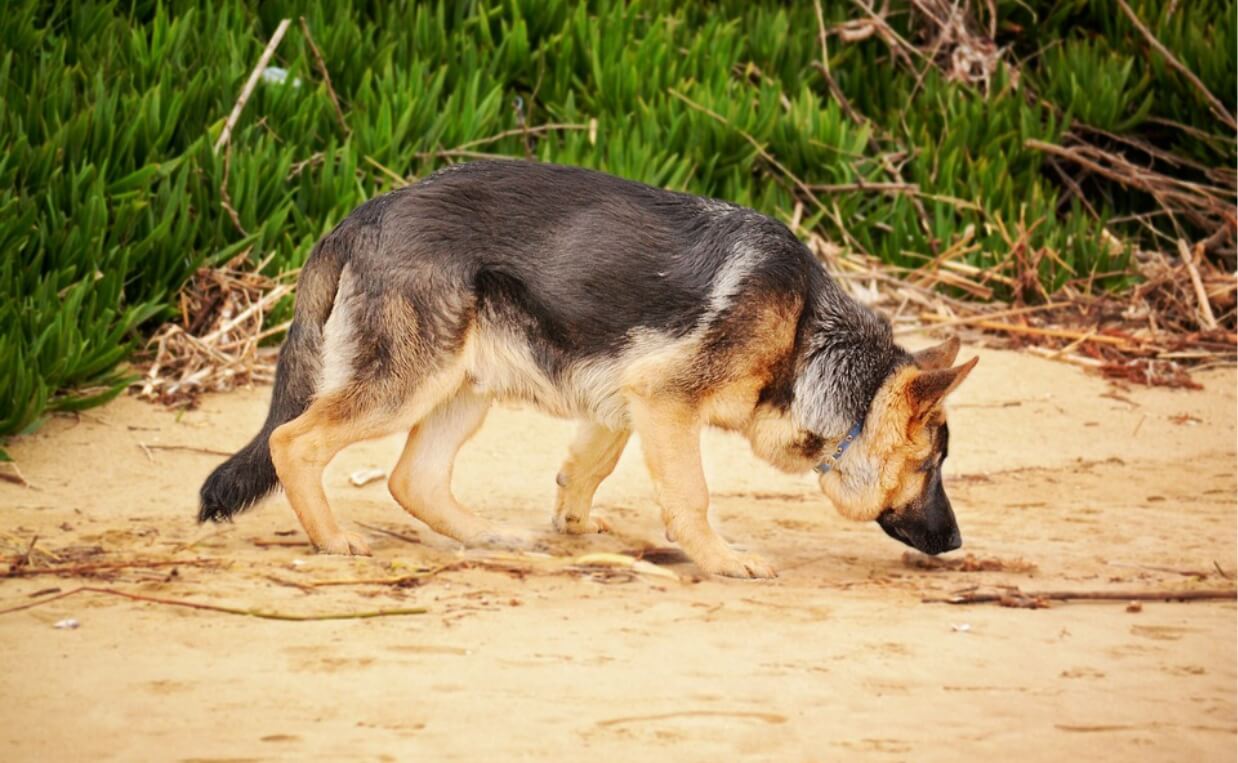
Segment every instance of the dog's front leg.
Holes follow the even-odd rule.
[[[553,524],[558,531],[569,534],[582,534],[609,531],[609,525],[600,518],[590,516],[594,495],[601,482],[612,473],[630,436],[628,430],[615,430],[591,421],[584,421],[579,426],[578,433],[556,478],[558,486]]]
[[[635,431],[640,435],[643,450],[669,537],[673,537],[696,564],[708,573],[743,578],[767,578],[776,576],[774,570],[762,557],[737,552],[729,547],[710,525],[708,519],[709,496],[700,458],[700,418],[694,407],[678,402],[632,398],[629,407]]]

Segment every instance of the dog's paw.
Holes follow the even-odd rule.
[[[362,535],[353,531],[343,531],[318,545],[319,553],[336,555],[355,556],[371,556],[371,551],[369,545]]]
[[[556,515],[553,519],[553,525],[556,531],[564,534],[579,535],[611,532],[611,525],[605,520],[596,516],[591,516],[583,521],[576,515]]]
[[[731,552],[727,554],[719,554],[706,559],[697,560],[697,564],[706,572],[713,575],[745,579],[765,579],[777,577],[777,573],[772,565],[760,556],[753,554],[744,554]]]

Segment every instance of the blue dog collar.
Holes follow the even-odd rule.
[[[826,460],[814,467],[817,472],[824,474],[830,472],[839,461],[851,445],[860,435],[863,429],[864,424],[864,420],[862,419],[855,423],[845,436],[838,444],[835,450],[828,456]]]

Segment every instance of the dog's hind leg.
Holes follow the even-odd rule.
[[[776,576],[774,569],[760,556],[740,553],[730,548],[708,523],[709,496],[701,462],[700,445],[701,422],[697,410],[681,402],[632,397],[629,407],[635,431],[640,435],[645,457],[669,537],[673,537],[696,564],[708,573],[741,578],[767,578]]]
[[[553,525],[560,533],[581,534],[609,531],[609,526],[601,518],[590,518],[593,497],[600,483],[612,473],[630,437],[630,430],[615,430],[591,421],[585,421],[580,424],[577,435],[569,449],[569,454],[556,477],[557,489]]]
[[[378,437],[398,431],[400,427],[382,423],[379,417],[342,415],[348,408],[339,398],[329,396],[315,402],[300,416],[274,430],[269,441],[274,466],[289,501],[312,545],[321,552],[348,555],[369,555],[369,549],[359,533],[341,530],[330,508],[322,483],[323,470],[335,455],[349,444]]]
[[[311,542],[318,550],[338,554],[369,554],[369,548],[358,533],[341,530],[332,513],[322,484],[322,471],[339,451],[353,443],[402,431],[428,415],[442,400],[451,396],[464,380],[464,372],[459,362],[446,361],[438,371],[421,377],[410,395],[403,396],[404,383],[392,376],[383,380],[353,381],[316,399],[302,415],[275,429],[270,438],[273,463],[290,502]]]
[[[486,545],[519,548],[529,545],[528,540],[517,532],[503,529],[477,516],[459,503],[452,492],[451,484],[454,461],[460,449],[480,428],[490,405],[490,398],[479,396],[464,386],[450,399],[445,401],[410,431],[405,447],[388,483],[391,494],[404,509],[435,531],[470,546]]]

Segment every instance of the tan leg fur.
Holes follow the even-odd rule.
[[[270,438],[271,454],[279,479],[285,490],[289,501],[312,545],[321,552],[346,555],[369,555],[370,549],[359,533],[340,529],[329,506],[322,482],[323,471],[332,458],[347,445],[363,440],[382,436],[398,429],[360,420],[342,420],[333,414],[334,402],[328,398],[312,404],[301,416],[275,429]]]
[[[558,485],[553,523],[556,530],[569,534],[583,534],[609,531],[609,526],[603,519],[590,516],[594,494],[601,482],[613,472],[630,436],[630,431],[612,429],[593,422],[585,421],[580,424],[577,435],[561,468],[556,479]]]
[[[772,566],[759,556],[741,553],[731,549],[708,523],[709,495],[702,468],[700,452],[700,412],[681,402],[631,397],[630,410],[635,431],[640,435],[645,457],[669,537],[673,537],[692,560],[707,573],[744,578],[768,578],[776,575]]]
[[[391,494],[404,509],[435,531],[470,546],[498,546],[521,549],[530,545],[530,539],[516,531],[501,528],[477,516],[460,504],[453,494],[451,486],[454,461],[460,449],[480,428],[491,401],[465,388],[437,408],[411,430],[404,449],[388,483]]]

